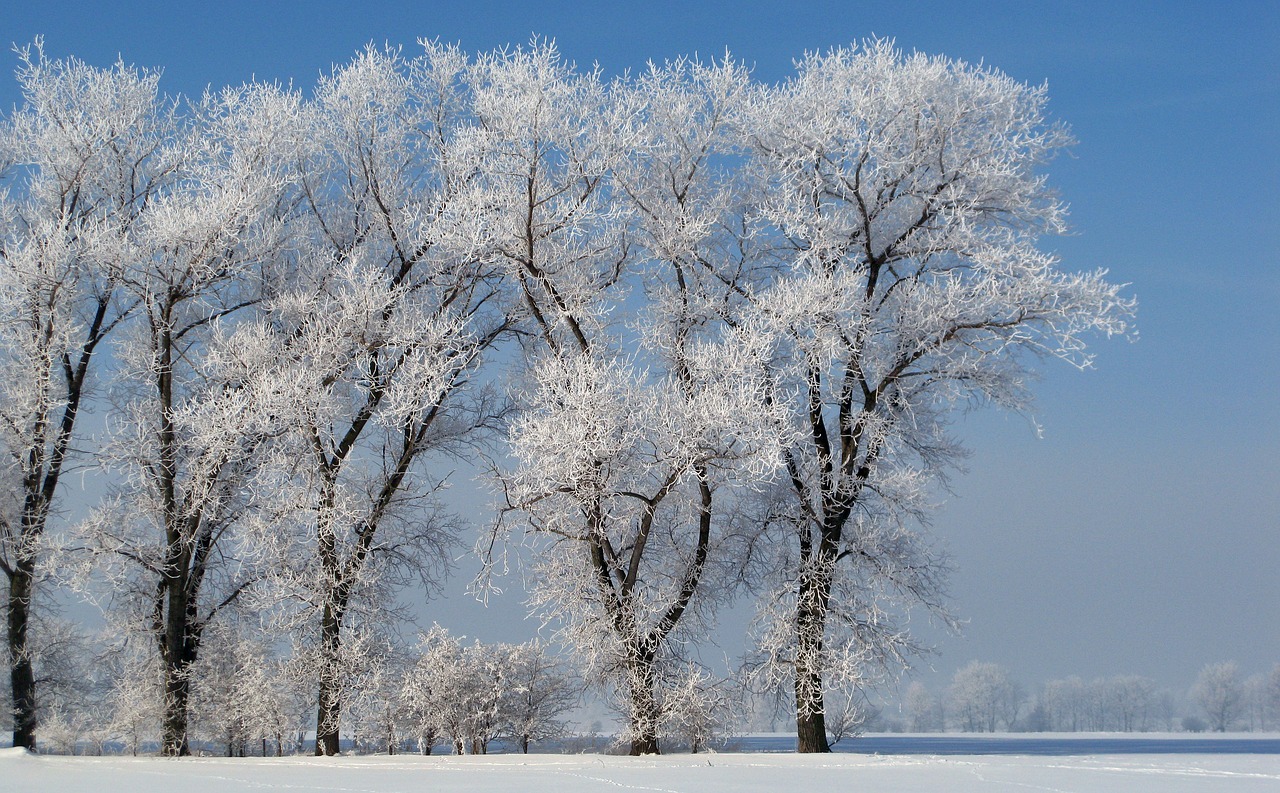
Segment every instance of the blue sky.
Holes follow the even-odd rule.
[[[960,566],[952,581],[958,611],[970,621],[964,639],[946,639],[926,681],[940,686],[955,668],[974,658],[1004,662],[1029,686],[1053,676],[1140,673],[1182,687],[1205,662],[1236,658],[1249,673],[1280,663],[1280,276],[1280,4],[1273,2],[1184,3],[1038,2],[552,2],[219,2],[48,2],[0,11],[0,41],[22,44],[43,33],[50,56],[73,55],[104,67],[115,60],[164,69],[163,90],[186,94],[255,78],[312,86],[317,75],[371,41],[413,48],[418,37],[455,41],[471,52],[548,36],[569,58],[612,74],[683,54],[721,55],[727,48],[766,81],[784,79],[798,55],[875,35],[895,38],[900,47],[988,63],[1026,82],[1048,82],[1053,116],[1070,124],[1080,144],[1050,167],[1051,179],[1072,206],[1073,235],[1044,241],[1071,269],[1107,268],[1139,298],[1140,341],[1098,342],[1096,370],[1082,373],[1047,362],[1036,417],[1045,430],[1039,439],[1025,418],[984,413],[966,417],[957,428],[975,452],[934,526]],[[485,613],[456,593],[431,605],[432,618],[485,638],[521,638],[531,630],[513,594]],[[0,109],[20,101],[14,81],[0,81]]]

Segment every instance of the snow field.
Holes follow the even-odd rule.
[[[36,756],[8,749],[0,751],[0,791],[7,793],[219,793],[226,791],[309,791],[343,793],[463,793],[522,791],[533,793],[585,793],[589,791],[656,791],[660,793],[712,793],[862,791],[881,793],[1026,791],[1118,793],[1248,792],[1280,790],[1280,755],[1100,755],[1069,757],[989,756],[907,756],[712,754],[636,758],[592,755],[402,756],[354,756],[331,758],[156,758]]]

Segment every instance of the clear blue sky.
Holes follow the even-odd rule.
[[[970,2],[510,2],[312,2],[29,2],[0,12],[0,41],[24,43],[43,33],[50,56],[73,55],[104,67],[115,60],[164,69],[163,90],[187,94],[256,77],[310,88],[317,75],[371,41],[413,47],[419,37],[456,41],[470,52],[527,41],[531,33],[554,38],[567,57],[613,74],[686,53],[719,56],[727,48],[767,82],[785,77],[795,56],[873,35],[894,37],[901,47],[986,62],[1023,81],[1049,84],[1052,113],[1070,125],[1081,143],[1051,167],[1053,181],[1073,207],[1073,236],[1045,241],[1073,269],[1105,267],[1139,297],[1141,341],[1099,343],[1096,371],[1080,373],[1047,363],[1037,418],[1045,429],[1039,440],[1025,419],[983,413],[966,418],[958,430],[976,452],[935,526],[960,565],[953,581],[957,607],[970,621],[965,638],[944,641],[931,685],[973,657],[1008,664],[1028,686],[1052,676],[1142,673],[1180,687],[1206,662],[1235,658],[1251,673],[1280,661],[1280,202],[1280,3]],[[455,594],[430,606],[434,619],[483,638],[519,638],[530,631],[513,594],[487,613]],[[0,108],[19,101],[15,83],[0,80]]]

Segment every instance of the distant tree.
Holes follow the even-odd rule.
[[[1019,710],[1025,698],[1022,688],[1012,678],[1008,669],[993,663],[974,661],[957,671],[948,690],[951,711],[964,730],[970,732],[995,732],[998,728],[1011,729],[1016,721]]]
[[[417,738],[421,752],[428,755],[439,738],[448,738],[455,754],[462,755],[466,750],[472,684],[469,670],[463,664],[464,649],[460,639],[449,634],[447,630],[437,625],[419,638],[416,662],[404,679],[402,695],[411,733]]]
[[[254,753],[282,755],[297,726],[298,684],[286,678],[283,668],[287,660],[271,651],[273,642],[255,626],[243,620],[216,624],[204,633],[202,653],[192,673],[192,731],[206,744],[223,746],[228,756],[243,756]]]
[[[714,740],[729,736],[741,718],[741,697],[733,688],[732,681],[715,677],[698,665],[689,663],[679,670],[677,680],[665,686],[660,733],[688,745],[691,753],[697,754]]]
[[[904,700],[904,706],[908,717],[909,731],[914,732],[934,732],[944,730],[941,701],[930,692],[926,686],[920,681],[913,681],[907,688]]]
[[[1084,729],[1086,717],[1086,685],[1079,677],[1074,676],[1063,679],[1053,680],[1047,682],[1040,697],[1048,713],[1050,722],[1054,730],[1066,732],[1074,732]]]
[[[403,683],[411,663],[411,652],[393,637],[381,635],[362,636],[355,632],[349,639],[351,654],[360,660],[350,671],[349,696],[343,701],[356,750],[368,753],[395,754],[408,736],[409,726],[403,700]]]
[[[1273,728],[1280,726],[1280,663],[1277,663],[1267,675],[1264,695],[1265,707],[1269,725]]]
[[[1233,662],[1220,662],[1206,665],[1201,671],[1192,689],[1192,697],[1206,715],[1211,729],[1220,732],[1224,732],[1233,726],[1244,713],[1244,691],[1237,664]]]
[[[164,691],[163,670],[159,659],[149,646],[126,640],[110,650],[100,663],[108,668],[111,685],[105,700],[110,734],[123,743],[126,751],[135,757],[145,744],[158,740],[163,715]]]
[[[1157,692],[1155,682],[1149,678],[1136,675],[1122,675],[1110,679],[1107,684],[1107,699],[1118,729],[1125,732],[1148,729],[1152,715],[1155,709]]]
[[[1267,679],[1264,674],[1259,673],[1246,678],[1243,683],[1244,714],[1245,726],[1248,731],[1264,730],[1268,721],[1266,698]]]

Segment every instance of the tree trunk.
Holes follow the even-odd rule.
[[[820,711],[805,713],[798,710],[797,715],[797,753],[825,753],[832,752],[826,734],[824,714]]]
[[[190,690],[190,671],[197,659],[199,644],[199,628],[195,625],[194,600],[187,594],[187,578],[179,576],[165,578],[160,603],[168,607],[164,617],[164,633],[160,640],[162,661],[164,665],[164,711],[162,719],[162,755],[171,757],[189,755],[188,730]],[[186,564],[180,568],[185,572]]]
[[[654,679],[653,658],[646,654],[633,659],[630,672],[631,702],[631,723],[632,739],[629,754],[633,756],[660,754],[658,730],[661,713],[654,693]]]
[[[339,738],[341,703],[341,682],[339,678],[339,656],[342,611],[334,604],[326,604],[322,619],[321,654],[321,667],[318,684],[318,711],[315,756],[332,756],[340,753]]]
[[[189,676],[186,669],[175,669],[171,667],[166,672],[162,744],[162,754],[169,757],[188,756],[190,752],[187,733],[189,690]]]
[[[10,674],[12,701],[13,723],[12,746],[36,751],[37,710],[35,677],[28,644],[29,619],[34,577],[33,572],[34,560],[19,558],[9,579],[7,636],[10,656]]]
[[[530,739],[528,735],[521,735],[519,743],[520,749],[522,754],[529,754]]]
[[[797,596],[796,628],[797,634],[797,651],[795,663],[795,693],[797,741],[797,753],[826,753],[831,751],[826,733],[824,707],[824,687],[820,668],[825,630],[825,623],[834,561],[828,563],[824,554],[827,542],[820,543],[818,562],[807,565],[802,569]]]

